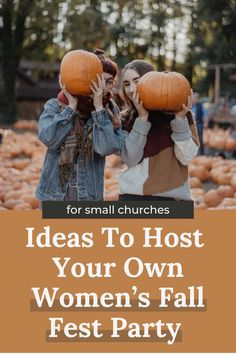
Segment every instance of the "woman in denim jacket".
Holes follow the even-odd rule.
[[[117,68],[113,62],[101,56],[100,59],[103,65],[104,71],[103,77],[98,77],[98,83],[92,82],[91,89],[93,93],[93,99],[88,96],[81,96],[77,97],[73,96],[67,92],[65,87],[61,84],[62,91],[57,99],[53,98],[46,102],[44,109],[39,120],[39,138],[47,147],[47,152],[45,158],[40,180],[36,192],[36,196],[40,201],[53,200],[57,201],[64,200],[96,201],[103,200],[105,156],[120,151],[120,147],[123,139],[123,134],[114,134],[114,130],[120,130],[119,125],[118,109],[114,102],[110,97],[109,91],[112,87],[114,78],[117,72]]]

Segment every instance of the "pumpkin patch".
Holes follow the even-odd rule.
[[[30,126],[26,125],[25,132],[21,131],[21,126],[17,132],[10,130],[4,130],[3,142],[0,146],[0,210],[30,210],[39,208],[39,203],[35,195],[35,190],[39,180],[44,157],[46,149],[34,132],[27,131]],[[236,161],[233,159],[225,159],[219,156],[212,157],[204,156],[197,156],[189,166],[189,171],[190,177],[189,181],[193,200],[196,209],[236,209]],[[119,172],[124,166],[120,157],[115,155],[111,155],[106,157],[106,162],[104,178],[104,188],[105,186],[104,200],[113,201],[118,199],[118,184],[117,177]]]

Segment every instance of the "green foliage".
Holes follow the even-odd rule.
[[[0,119],[11,121],[15,120],[15,81],[17,68],[21,58],[38,61],[59,62],[67,50],[81,48],[93,51],[97,47],[102,48],[122,67],[128,62],[134,59],[147,59],[159,70],[172,70],[179,71],[186,75],[198,91],[206,93],[214,84],[214,70],[205,70],[210,65],[221,63],[236,63],[236,0],[161,0],[57,0],[3,0],[0,4]],[[222,91],[227,94],[232,88],[229,76],[232,70],[228,73],[222,72]]]
[[[14,122],[16,118],[15,97],[15,87],[16,73],[22,54],[23,42],[25,35],[25,21],[35,1],[25,0],[20,0],[16,1],[12,0],[4,0],[1,5],[0,10],[0,52],[1,50],[0,59],[0,78],[1,76],[0,85],[0,121],[9,123]]]
[[[55,42],[59,39],[60,35],[58,26],[60,21],[61,14],[62,8],[64,1],[58,0],[37,0],[31,10],[29,16],[27,16],[25,24],[25,35],[23,45],[23,52],[24,58],[31,60],[54,61],[58,59],[59,53],[59,49]]]
[[[101,1],[71,1],[68,6],[66,18],[66,23],[64,28],[63,37],[63,42],[70,42],[71,49],[75,49],[82,48],[93,52],[96,47],[105,48],[107,43],[108,30],[106,22],[103,18],[103,14],[101,11]]]
[[[192,0],[192,21],[189,36],[191,43],[189,46],[189,57],[191,58],[192,70],[195,65],[201,64],[208,66],[213,64],[232,63],[236,63],[236,0],[217,0],[219,1],[210,0],[206,1],[202,0]],[[199,78],[197,84],[197,88],[209,89],[214,84],[214,74],[209,70],[205,78]],[[226,93],[223,87],[228,87],[230,83],[226,84],[228,80],[223,74],[222,77],[222,94]]]

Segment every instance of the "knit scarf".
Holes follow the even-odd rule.
[[[86,156],[93,159],[92,134],[92,129],[93,125],[91,120],[86,119],[78,114],[74,122],[74,128],[70,132],[63,143],[60,148],[59,167],[59,171],[61,188],[64,189],[65,185],[69,180],[73,171],[73,167],[76,162],[79,155],[85,159]]]
[[[78,110],[73,113],[76,115],[73,128],[67,136],[64,142],[60,148],[59,166],[59,170],[60,184],[63,191],[66,184],[69,180],[73,171],[74,165],[77,161],[79,154],[86,162],[86,158],[90,159],[94,159],[93,142],[93,120],[88,118],[91,116],[82,115]],[[103,104],[107,111],[112,122],[114,128],[119,127],[121,123],[119,111],[118,107],[112,99],[110,95],[106,95],[103,100]],[[66,97],[60,93],[57,98],[59,103],[68,104]]]

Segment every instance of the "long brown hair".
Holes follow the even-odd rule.
[[[135,120],[138,116],[138,113],[132,101],[128,97],[125,92],[125,88],[122,80],[122,95],[127,107],[127,109],[123,112],[122,116],[124,128],[129,131],[131,130]],[[132,70],[136,71],[139,76],[141,77],[148,72],[155,70],[153,66],[148,62],[144,60],[133,60],[125,66],[123,70],[122,77],[124,77],[125,72],[128,70]],[[166,129],[170,129],[170,122],[174,117],[174,115],[166,112],[156,111],[149,111],[149,121],[155,121],[161,128]]]

